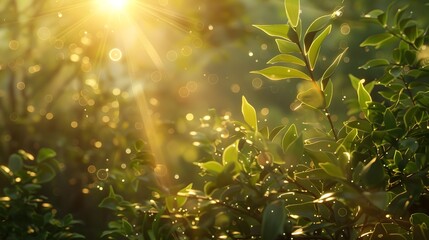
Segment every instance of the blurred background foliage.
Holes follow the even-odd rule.
[[[209,108],[216,108],[218,114],[239,116],[241,96],[246,95],[260,111],[258,119],[267,119],[265,124],[272,126],[294,122],[300,124],[319,121],[316,116],[308,116],[308,112],[292,111],[290,105],[294,99],[296,86],[287,82],[270,82],[248,72],[261,68],[277,50],[271,39],[251,25],[285,22],[283,0],[162,0],[154,1],[132,0],[122,9],[106,9],[107,1],[87,0],[5,0],[0,2],[0,108],[0,162],[6,162],[9,155],[21,149],[35,154],[41,147],[49,147],[57,152],[62,172],[45,192],[59,208],[59,214],[71,213],[86,223],[84,234],[90,239],[97,238],[105,224],[106,212],[95,207],[106,194],[109,169],[125,169],[134,143],[142,138],[155,156],[157,173],[172,185],[188,183],[197,175],[192,162],[200,156],[190,139],[189,132],[197,127]],[[386,7],[392,1],[329,1],[310,0],[302,1],[305,19],[330,13],[344,5],[341,10],[342,16],[336,20],[334,30],[321,55],[337,54],[341,48],[350,47],[333,82],[337,92],[332,110],[334,121],[343,122],[338,115],[344,116],[348,93],[340,89],[351,89],[347,77],[349,73],[371,80],[371,72],[357,69],[375,55],[371,50],[358,47],[361,41],[381,29],[363,27],[360,17],[371,9]],[[409,0],[410,10],[423,17],[426,9],[412,7],[425,1]],[[132,194],[126,179],[116,179],[116,187]],[[418,18],[426,26],[429,18]]]

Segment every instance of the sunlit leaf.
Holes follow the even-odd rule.
[[[372,46],[376,48],[377,49],[384,43],[393,38],[393,35],[389,33],[382,33],[380,34],[372,35],[370,36],[360,44],[361,47],[368,46]]]
[[[329,34],[332,28],[332,26],[330,25],[324,29],[316,38],[310,46],[307,55],[308,53],[309,64],[311,69],[313,70],[316,64],[316,63],[320,50],[322,44],[325,39]]]
[[[242,114],[247,124],[249,124],[250,127],[256,131],[258,130],[257,121],[257,117],[255,109],[247,100],[243,95],[242,98],[242,104],[241,111],[242,109]]]
[[[285,4],[285,8],[287,17],[289,21],[289,23],[292,27],[296,27],[298,25],[300,12],[300,0],[285,0],[284,2]]]
[[[234,143],[225,148],[225,149],[223,153],[222,158],[223,166],[225,166],[229,163],[238,161],[238,152],[237,145]]]
[[[343,56],[348,49],[347,47],[346,49],[344,49],[342,53],[339,54],[331,64],[325,71],[323,74],[321,79],[324,80],[330,78],[333,74],[338,66]]]
[[[263,212],[262,219],[262,224],[261,228],[262,240],[271,240],[275,239],[283,233],[284,222],[286,215],[285,209],[284,202],[280,200],[269,203],[265,208]]]
[[[252,25],[255,27],[261,30],[267,34],[274,37],[279,37],[283,38],[288,39],[287,35],[290,27],[288,24],[277,24],[273,25]]]
[[[330,22],[332,18],[332,15],[325,15],[319,17],[312,22],[308,28],[304,36],[304,43],[305,51],[307,52],[314,39],[318,32],[327,26]]]
[[[358,120],[346,122],[346,126],[356,129],[363,132],[367,132],[368,133],[373,131],[373,130],[372,126],[370,122],[366,120],[361,119],[359,120]]]
[[[319,166],[329,175],[333,177],[339,178],[341,179],[345,179],[344,173],[343,172],[340,167],[330,162],[326,162],[322,163],[319,163]]]
[[[375,9],[371,11],[364,15],[364,19],[365,18],[377,19],[379,15],[383,14],[384,12],[384,11],[379,9]]]
[[[216,175],[223,171],[223,167],[219,162],[215,161],[209,161],[199,164],[199,165],[203,170],[213,175]]]
[[[366,89],[363,84],[364,82],[362,79],[360,82],[359,80],[357,91],[359,105],[361,109],[361,111],[365,113],[366,116],[368,116],[368,105],[372,100],[372,99],[369,93]]]
[[[305,66],[305,62],[301,59],[295,56],[288,54],[279,54],[271,59],[267,62],[268,64],[281,63],[285,63],[294,64],[302,66]]]
[[[323,89],[325,104],[324,108],[329,108],[330,105],[332,100],[333,94],[333,84],[331,80],[329,79],[327,83],[325,88]]]
[[[300,85],[298,90],[297,99],[304,104],[309,107],[316,109],[320,109],[325,108],[324,96],[323,96],[321,91],[312,83],[305,82]]]
[[[297,130],[295,124],[292,124],[288,129],[283,136],[281,143],[284,151],[286,151],[286,150],[291,143],[297,138],[298,138],[298,135]]]
[[[298,52],[300,51],[298,45],[295,43],[288,40],[278,39],[274,40],[276,41],[277,46],[280,53],[293,53]]]
[[[270,79],[271,80],[281,80],[286,79],[297,78],[306,80],[311,81],[311,78],[306,74],[300,71],[293,68],[286,67],[280,66],[273,66],[257,71],[253,71],[250,73],[255,73],[260,74]]]
[[[358,68],[362,69],[366,69],[365,70],[376,67],[387,66],[390,64],[388,60],[384,59],[371,59],[363,65]]]
[[[292,157],[295,159],[300,159],[304,151],[304,147],[302,133],[301,135],[290,143],[285,152],[288,156]]]

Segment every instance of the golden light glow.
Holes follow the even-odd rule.
[[[102,10],[106,10],[114,12],[122,11],[125,9],[129,2],[129,0],[98,0],[97,3]]]

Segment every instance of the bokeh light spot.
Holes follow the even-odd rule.
[[[122,52],[121,50],[117,48],[114,48],[109,51],[109,58],[113,61],[117,61],[121,60],[122,56]]]

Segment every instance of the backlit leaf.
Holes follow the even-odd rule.
[[[277,46],[280,53],[291,53],[298,52],[300,51],[298,45],[295,43],[288,40],[278,39],[274,40],[276,41]]]
[[[370,60],[363,65],[358,68],[362,69],[366,69],[365,70],[376,67],[387,66],[389,65],[389,61],[385,59],[374,59]]]
[[[278,63],[287,63],[294,64],[302,66],[305,66],[305,62],[301,59],[295,56],[288,54],[279,54],[268,61],[267,63],[271,64]]]
[[[242,97],[242,104],[241,111],[242,109],[242,114],[246,122],[252,129],[256,131],[258,130],[257,121],[257,117],[255,109],[247,100],[243,95]]]
[[[225,149],[222,156],[222,162],[225,167],[229,162],[234,162],[238,161],[238,151],[237,147],[235,143],[234,143],[225,148]]]
[[[319,17],[312,22],[308,28],[304,36],[304,43],[305,51],[307,52],[309,48],[315,37],[319,31],[326,27],[331,20],[332,19],[332,15],[325,15],[320,17]]]
[[[297,78],[306,80],[311,81],[311,78],[306,74],[300,71],[293,68],[280,66],[273,66],[257,71],[253,71],[250,73],[255,73],[260,74],[270,79],[271,80],[281,80],[286,79]]]
[[[320,51],[321,45],[330,32],[332,28],[332,26],[330,25],[324,29],[320,34],[321,35],[317,36],[313,43],[310,46],[308,52],[308,56],[310,68],[313,70],[316,64],[317,59]]]
[[[370,36],[360,44],[361,47],[368,46],[372,46],[376,48],[377,49],[384,43],[393,38],[393,35],[389,33],[382,33],[380,34],[372,35]]]
[[[289,26],[288,24],[276,24],[274,25],[252,25],[255,27],[261,30],[270,36],[283,38],[288,39],[287,35],[290,27]]]
[[[342,53],[339,54],[331,64],[325,71],[323,74],[321,79],[324,80],[330,78],[333,74],[338,66],[343,56],[348,49],[347,47],[346,49],[344,49]]]
[[[333,94],[333,84],[331,80],[329,79],[327,83],[325,88],[323,89],[325,102],[325,108],[329,108],[330,105],[332,100]]]
[[[38,163],[40,163],[48,159],[53,158],[57,155],[56,154],[54,150],[47,148],[41,148],[38,153],[37,158],[36,158]]]
[[[300,7],[300,0],[285,0],[285,8],[287,17],[289,21],[289,23],[292,27],[296,27],[297,26],[299,21]]]

